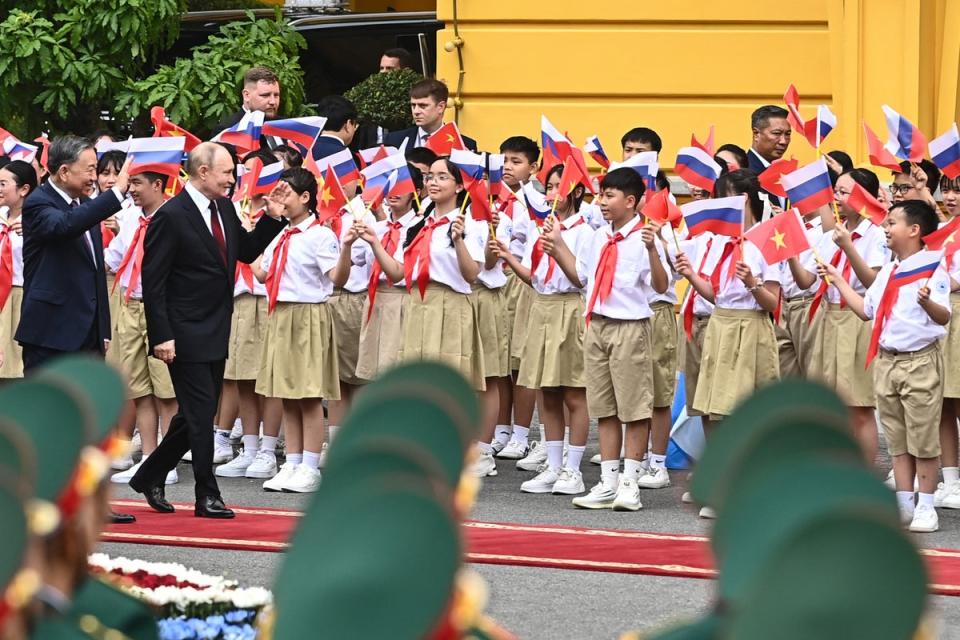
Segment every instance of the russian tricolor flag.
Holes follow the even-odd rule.
[[[541,225],[551,212],[551,205],[546,199],[544,194],[542,194],[534,188],[530,181],[522,186],[521,192],[527,208],[530,219]]]
[[[700,147],[682,147],[678,152],[675,167],[675,172],[688,183],[708,191],[712,192],[716,179],[720,176],[721,166]]]
[[[914,282],[931,278],[940,265],[943,258],[943,251],[924,250],[916,253],[901,261],[897,271],[893,276],[889,284],[896,287],[900,287]]]
[[[113,141],[111,140],[102,140],[96,143],[95,149],[98,159],[106,152],[116,150],[126,153],[128,152],[130,140]]]
[[[791,173],[782,175],[780,182],[787,194],[792,206],[797,208],[802,215],[812,212],[821,206],[831,203],[834,196],[833,188],[825,160],[821,158]]]
[[[256,177],[256,181],[251,185],[250,196],[270,193],[280,180],[280,177],[284,170],[284,166],[282,162],[277,162],[264,166]]]
[[[608,169],[610,165],[610,161],[603,148],[597,135],[595,135],[588,138],[584,147],[584,149],[599,165],[605,169]]]
[[[819,145],[836,126],[838,121],[836,115],[830,110],[828,106],[820,104],[817,109],[817,117],[814,122],[813,133],[815,142],[814,146],[819,148]]]
[[[393,154],[375,162],[361,171],[364,178],[364,192],[385,184],[385,196],[399,196],[414,192],[414,184],[405,157],[400,154]]]
[[[260,148],[260,141],[265,114],[261,111],[246,112],[239,122],[216,135],[212,141],[233,145],[242,152],[248,152]]]
[[[952,180],[960,175],[960,135],[955,122],[947,132],[929,142],[929,149],[932,160],[945,176]]]
[[[186,142],[186,137],[164,137],[136,138],[128,141],[127,155],[132,159],[129,171],[130,175],[147,172],[151,172],[174,177],[179,176]]]
[[[459,149],[452,149],[449,158],[461,171],[464,175],[464,179],[479,180],[483,178],[486,163],[483,154],[475,153],[467,150]]]
[[[632,169],[645,179],[647,189],[653,191],[656,185],[656,177],[659,170],[658,155],[655,151],[639,152],[622,163],[610,163],[609,171],[625,167]]]
[[[718,235],[737,237],[742,234],[746,196],[740,195],[729,197],[694,201],[680,206],[687,228],[689,237],[693,237],[706,232],[711,232]]]
[[[268,121],[262,122],[261,134],[274,136],[296,143],[310,149],[322,131],[327,118],[318,116],[305,117]],[[256,136],[258,142],[260,136]]]
[[[487,174],[490,187],[490,193],[495,197],[501,197],[504,189],[503,176],[504,154],[487,154]]]
[[[325,157],[317,161],[317,169],[321,174],[329,165],[333,170],[341,184],[345,184],[360,179],[360,173],[350,149],[343,149],[343,150]]]
[[[390,146],[385,146],[382,144],[377,147],[363,149],[358,152],[359,157],[364,168],[374,163],[398,152],[397,148]]]
[[[923,159],[927,143],[926,137],[921,131],[900,114],[887,105],[883,105],[882,109],[884,113],[889,136],[887,143],[883,146],[895,156],[901,159],[916,163]]]
[[[38,146],[28,144],[20,140],[13,135],[9,135],[2,140],[2,147],[4,154],[12,160],[21,160],[29,163],[33,161],[38,151]]]

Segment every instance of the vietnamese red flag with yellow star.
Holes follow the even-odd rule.
[[[796,256],[811,248],[804,229],[803,222],[797,209],[791,209],[777,215],[762,223],[756,225],[745,233],[744,237],[759,249],[765,261],[769,264],[775,264]]]
[[[951,271],[953,266],[955,254],[960,250],[960,216],[953,218],[947,223],[935,231],[923,237],[922,239],[927,250],[938,251],[943,251],[946,258],[947,270]]]
[[[784,198],[788,197],[786,191],[780,180],[783,175],[795,172],[798,168],[798,161],[793,158],[788,160],[781,158],[771,163],[764,171],[759,174],[758,178],[761,188],[772,194]]]
[[[860,185],[855,183],[848,197],[847,204],[848,207],[858,212],[862,217],[867,218],[876,226],[881,226],[886,219],[888,213],[885,206],[868,192]]]
[[[317,201],[317,217],[321,224],[332,219],[338,219],[339,212],[348,202],[346,195],[332,166],[328,166],[324,178],[322,186],[320,186]]]
[[[466,147],[457,126],[454,122],[448,122],[442,126],[428,138],[424,146],[430,149],[440,156],[449,156],[453,149],[465,150]]]

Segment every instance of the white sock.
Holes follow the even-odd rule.
[[[648,453],[643,456],[641,463],[641,468],[644,473],[649,470],[650,466],[650,459]]]
[[[569,439],[570,429],[568,425],[565,429],[563,442],[566,449],[569,445]]]
[[[490,443],[482,442],[477,443],[479,449],[481,453],[486,454],[493,454],[493,448]]]
[[[247,458],[251,458],[255,457],[259,449],[259,437],[256,435],[242,435],[243,451],[243,456]]]
[[[650,456],[649,464],[652,469],[666,468],[665,463],[666,455],[652,454]]]
[[[560,471],[562,465],[563,451],[563,441],[555,441],[551,440],[546,442],[548,464],[550,469],[556,472]]]
[[[338,431],[339,427],[338,425],[328,425],[328,443],[332,444]]]
[[[230,430],[224,430],[217,428],[215,432],[215,445],[222,447],[230,446]]]
[[[601,461],[601,480],[605,486],[616,487],[619,481],[619,470],[620,464],[619,460]]]
[[[521,426],[514,424],[511,439],[523,445],[527,445],[528,443],[529,434],[530,428]]]
[[[509,442],[512,431],[512,425],[497,425],[495,431],[494,440],[502,446],[505,446]]]
[[[317,453],[304,450],[303,454],[303,464],[311,469],[315,470],[319,469],[320,453]]]
[[[624,474],[626,478],[633,480],[638,480],[642,472],[641,461],[630,459],[628,458],[624,460]]]
[[[547,440],[546,439],[546,431],[544,425],[541,423],[539,426],[540,441],[542,445],[546,445]]]
[[[260,446],[260,451],[267,452],[273,454],[275,454],[276,447],[278,439],[276,436],[263,436]]]
[[[286,458],[286,462],[291,464],[297,466],[303,462],[303,453],[287,453]]]
[[[918,493],[918,506],[928,506],[932,508],[934,507],[934,494],[930,493]]]
[[[569,445],[568,450],[567,461],[566,468],[579,471],[585,450],[585,446],[581,446]]]
[[[913,492],[905,491],[896,491],[896,498],[901,510],[908,513],[913,512],[915,507],[914,500],[914,496]]]
[[[960,480],[960,468],[956,467],[943,467],[942,469],[943,481],[945,485],[950,485],[956,483]]]

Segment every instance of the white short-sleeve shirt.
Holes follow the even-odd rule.
[[[866,219],[862,219],[852,233],[857,235],[853,240],[853,245],[856,250],[870,268],[877,269],[885,265],[889,260],[890,255],[886,245],[886,239],[883,230]],[[832,232],[826,232],[821,237],[818,249],[821,257],[824,261],[831,262],[838,251],[840,251],[840,260],[836,268],[842,272],[847,262],[846,254],[842,252],[833,240]],[[849,278],[849,284],[860,296],[865,294],[866,288],[860,281],[855,272],[851,267]],[[827,296],[830,303],[838,304],[842,298],[835,287],[828,287]]]
[[[437,216],[435,210],[427,219],[427,224],[436,220],[442,221],[435,229],[431,238],[429,272],[431,282],[446,285],[458,293],[469,294],[473,291],[471,285],[464,279],[460,269],[454,245],[449,233],[452,224],[458,213],[457,209]],[[471,258],[482,265],[485,260],[485,246],[488,234],[487,225],[476,221],[466,215],[464,223],[464,242]],[[401,241],[393,257],[399,262],[405,263],[407,247]],[[414,284],[422,266],[416,264],[413,272]],[[425,233],[423,229],[418,233]]]
[[[918,290],[925,285],[929,287],[931,301],[946,308],[950,313],[950,283],[945,269],[941,266],[934,273],[928,283],[922,279],[902,286],[892,310],[883,327],[879,341],[879,347],[886,349],[901,352],[917,351],[946,336],[948,327],[935,323],[917,301]],[[875,320],[876,312],[894,267],[896,263],[889,263],[882,267],[872,285],[868,288],[864,297],[864,312],[870,318]]]
[[[523,266],[531,270],[531,280],[533,288],[539,293],[547,295],[572,292],[581,292],[581,288],[574,286],[560,267],[555,265],[548,282],[546,278],[550,262],[549,256],[544,254],[534,271],[532,265],[533,261],[532,257],[540,235],[538,231],[534,231],[527,246],[522,259]],[[561,223],[561,237],[575,258],[579,261],[581,254],[592,245],[594,230],[580,214],[575,214]]]
[[[640,216],[635,216],[618,231],[625,238],[617,243],[617,264],[611,292],[605,301],[596,300],[592,312],[612,319],[631,320],[650,318],[653,314],[649,304],[653,294],[650,264],[646,245],[643,243],[640,231],[642,224]],[[577,271],[581,281],[586,283],[585,294],[588,304],[593,295],[601,253],[615,233],[609,226],[595,230],[577,262]]]
[[[329,276],[330,272],[337,264],[340,249],[337,237],[328,226],[317,224],[315,216],[309,216],[295,226],[300,232],[290,236],[287,260],[280,280],[277,301],[304,303],[321,303],[326,301],[333,292],[333,284]],[[286,232],[284,231],[272,240],[263,255],[261,267],[268,274],[277,247]]]

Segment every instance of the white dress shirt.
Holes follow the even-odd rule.
[[[935,323],[917,301],[918,290],[925,285],[930,288],[930,300],[950,311],[950,283],[946,272],[942,266],[937,269],[929,280],[919,280],[901,287],[891,313],[884,324],[880,337],[879,344],[880,348],[901,352],[917,351],[946,336],[948,327]],[[889,279],[895,263],[888,263],[882,267],[872,285],[868,288],[864,297],[864,312],[870,319],[875,319],[877,309]]]
[[[641,238],[641,217],[636,215],[618,231],[625,237],[617,245],[618,250],[615,276],[610,294],[605,301],[596,300],[592,312],[612,319],[631,320],[650,318],[653,313],[649,304],[654,292],[651,285],[651,271],[647,249]],[[577,270],[580,281],[586,283],[585,294],[588,306],[596,284],[596,274],[602,250],[614,233],[610,227],[604,227],[594,231],[577,261]]]
[[[431,239],[429,272],[430,282],[446,285],[458,293],[469,294],[473,291],[471,285],[464,279],[460,270],[455,248],[448,234],[453,221],[459,212],[455,209],[441,216],[431,215],[426,222],[441,218],[445,220],[435,228]],[[464,241],[470,257],[482,266],[485,259],[484,250],[488,235],[487,225],[476,221],[466,215]],[[407,247],[400,241],[393,257],[403,264]],[[416,291],[416,280],[421,266],[416,264],[413,274],[413,291]]]
[[[321,303],[326,301],[333,292],[333,284],[329,276],[330,272],[336,266],[340,251],[339,243],[333,231],[324,225],[314,224],[316,218],[312,214],[295,226],[300,232],[290,236],[286,263],[280,279],[277,301],[303,303]],[[285,235],[285,230],[275,237],[264,252],[261,264],[261,268],[268,273],[278,244]]]
[[[555,265],[549,281],[545,281],[551,258],[545,253],[540,261],[536,270],[532,271],[532,254],[540,234],[536,225],[531,225],[533,235],[527,244],[522,261],[523,266],[531,270],[531,278],[532,286],[538,293],[548,295],[573,292],[582,292],[582,289],[573,285],[559,265]],[[584,252],[592,247],[594,229],[577,213],[561,223],[561,238],[578,261]]]
[[[210,214],[210,205],[212,201],[199,191],[192,183],[188,181],[185,187],[186,191],[199,210],[207,228],[212,234],[212,230]],[[221,229],[224,229],[222,213],[217,210],[220,215]]]
[[[853,240],[853,246],[869,267],[875,269],[882,267],[889,261],[890,255],[883,230],[864,217],[853,232],[861,236]],[[821,258],[829,264],[839,247],[833,242],[833,232],[826,232],[821,237],[818,248]],[[851,267],[849,279],[849,284],[861,296],[865,294],[866,288],[860,281],[855,272]],[[829,287],[827,293],[828,302],[839,305],[841,297],[836,287]],[[842,272],[847,262],[847,255],[841,252],[841,257],[836,269]]]
[[[754,296],[737,276],[727,277],[728,269],[735,269],[734,259],[739,251],[735,249],[720,265],[719,291],[715,291],[715,304],[716,308],[753,310],[762,311],[763,309]],[[778,265],[768,265],[763,258],[759,249],[750,242],[743,241],[740,246],[742,253],[738,259],[748,265],[755,278],[759,279],[761,283],[772,282],[779,283],[780,271]],[[723,253],[727,238],[717,237],[712,244],[710,254],[707,260],[708,265],[717,265]],[[713,273],[712,269],[706,273]]]

